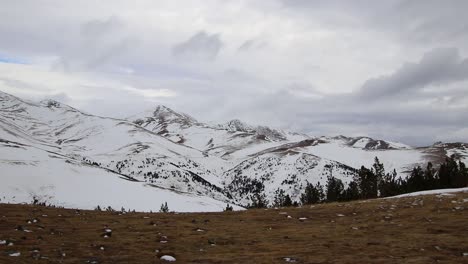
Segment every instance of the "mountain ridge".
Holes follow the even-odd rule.
[[[196,196],[193,210],[221,210],[227,203],[248,206],[253,195],[261,193],[271,202],[277,189],[283,189],[293,200],[298,201],[302,189],[308,182],[325,184],[327,175],[332,174],[347,184],[361,165],[370,166],[375,156],[379,157],[389,171],[395,169],[403,176],[413,166],[430,161],[435,162],[453,154],[462,159],[468,158],[468,144],[441,143],[423,148],[415,148],[397,143],[365,137],[316,137],[259,126],[252,126],[235,119],[225,124],[215,125],[200,122],[189,115],[175,111],[165,106],[159,106],[144,112],[144,116],[132,116],[126,119],[107,118],[85,113],[54,100],[46,100],[39,103],[31,102],[0,92],[0,169],[5,172],[4,181],[9,183],[0,188],[0,193],[4,200],[26,202],[33,196],[47,197],[48,202],[58,203],[68,201],[68,205],[89,208],[89,204],[78,198],[78,192],[84,190],[69,190],[63,179],[73,178],[79,186],[87,186],[96,192],[90,172],[100,176],[95,180],[103,184],[99,179],[108,179],[109,183],[129,197],[136,196],[130,201],[108,199],[114,196],[105,192],[92,194],[94,205],[102,205],[101,200],[118,207],[120,203],[131,207],[140,208],[140,202],[148,209],[156,210],[166,197],[173,197],[175,210],[183,211],[188,209],[182,204]],[[152,196],[160,198],[151,205],[140,200]],[[132,184],[126,185],[120,180],[132,180]],[[18,201],[11,197],[22,197]]]

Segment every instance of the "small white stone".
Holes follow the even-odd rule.
[[[9,256],[13,257],[17,257],[21,255],[21,253],[19,252],[13,252],[15,253],[10,253]]]
[[[159,258],[162,260],[164,260],[170,262],[174,262],[177,260],[172,256],[168,255],[164,255]]]

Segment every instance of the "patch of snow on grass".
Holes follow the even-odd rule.
[[[410,193],[384,198],[385,199],[397,198],[408,197],[423,195],[439,194],[443,194],[445,195],[450,193],[463,192],[468,192],[468,187],[464,187],[466,188],[461,188],[441,189],[431,190],[416,192]]]
[[[164,255],[160,257],[160,259],[166,261],[171,262],[175,262],[176,260],[177,259],[172,256],[168,255]]]

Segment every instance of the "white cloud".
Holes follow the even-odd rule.
[[[129,86],[125,86],[121,88],[123,89],[122,90],[128,91],[134,94],[141,96],[145,98],[150,98],[169,97],[173,97],[177,95],[175,92],[168,89],[157,89],[145,90],[139,89]]]

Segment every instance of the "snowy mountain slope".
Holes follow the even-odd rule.
[[[119,172],[139,180],[154,184],[163,188],[171,188],[175,191],[189,192],[214,197],[225,202],[229,202],[229,198],[224,194],[222,188],[205,180],[205,177],[215,182],[216,178],[210,170],[205,168],[191,158],[200,160],[205,156],[199,151],[180,144],[176,144],[154,133],[126,121],[99,117],[86,114],[72,108],[53,101],[42,102],[38,104],[30,103],[6,94],[1,94],[1,107],[0,126],[1,130],[0,135],[6,140],[43,148],[59,152],[65,156]],[[145,163],[148,159],[152,163]]]
[[[408,146],[401,143],[398,143],[381,140],[377,140],[367,137],[357,137],[353,138],[341,138],[342,140],[344,139],[348,141],[347,144],[355,148],[367,149],[368,150],[399,149],[408,149],[412,148]]]
[[[246,160],[229,170],[224,175],[228,189],[236,201],[241,204],[248,204],[252,195],[257,192],[264,193],[268,201],[273,201],[276,190],[281,189],[285,191],[285,194],[289,194],[293,200],[299,201],[300,196],[308,182],[316,184],[318,182],[325,186],[328,175],[332,175],[342,180],[346,184],[350,182],[356,170],[343,164],[325,159],[306,153],[300,153],[289,150],[282,150],[275,152],[265,153]]]
[[[376,156],[383,162],[387,171],[395,169],[403,176],[411,167],[431,161],[436,163],[453,154],[464,161],[468,156],[468,145],[463,143],[442,143],[424,148],[413,148],[403,144],[363,137],[317,137],[246,124],[237,119],[223,124],[208,124],[200,122],[189,115],[177,112],[162,105],[124,120],[95,116],[51,100],[34,103],[0,92],[0,169],[8,174],[5,178],[11,183],[7,189],[0,189],[0,195],[7,194],[11,196],[18,190],[19,201],[29,201],[28,192],[40,193],[41,187],[51,185],[56,190],[67,190],[65,178],[74,177],[72,182],[84,189],[94,188],[93,207],[102,195],[102,205],[130,205],[134,208],[153,208],[144,200],[141,206],[135,206],[136,200],[154,196],[156,200],[162,198],[175,196],[174,201],[197,201],[192,210],[210,210],[229,203],[249,204],[252,193],[259,192],[265,194],[268,200],[272,202],[275,191],[280,188],[297,201],[303,188],[307,182],[325,185],[327,176],[331,174],[347,183],[362,165],[370,168]],[[69,198],[57,191],[53,201],[81,207],[91,206],[78,198]],[[113,186],[99,194],[94,184],[105,184],[101,179],[105,179]],[[113,197],[112,188],[123,191],[114,204],[109,197]],[[32,190],[26,189],[29,183],[20,181],[22,176],[27,174]],[[136,197],[134,203],[125,202],[126,197]],[[186,207],[177,205],[182,211]]]
[[[454,155],[458,159],[459,159],[465,163],[468,163],[468,143],[457,142],[455,143],[449,143],[437,142],[431,146],[420,148],[418,149],[433,159],[437,162],[443,161],[444,158],[450,156]]]
[[[129,180],[125,177],[86,163],[70,159],[59,154],[49,152],[33,147],[11,142],[0,142],[0,162],[2,183],[0,187],[0,202],[18,203],[31,202],[36,199],[40,202],[73,208],[92,209],[99,205],[103,207],[111,206],[116,209],[124,208],[142,211],[157,211],[163,202],[168,202],[169,208],[176,211],[219,211],[225,207],[225,203],[208,197],[188,193],[176,192],[152,186],[148,184]]]
[[[354,145],[350,147],[347,140],[326,139],[322,139],[319,144],[313,146],[305,147],[302,151],[328,159],[333,160],[354,168],[359,168],[362,166],[371,167],[375,157],[378,157],[385,167],[387,171],[396,170],[400,173],[403,173],[411,169],[416,165],[427,162],[427,158],[424,153],[417,150],[407,148],[397,149],[365,149],[359,148]]]

